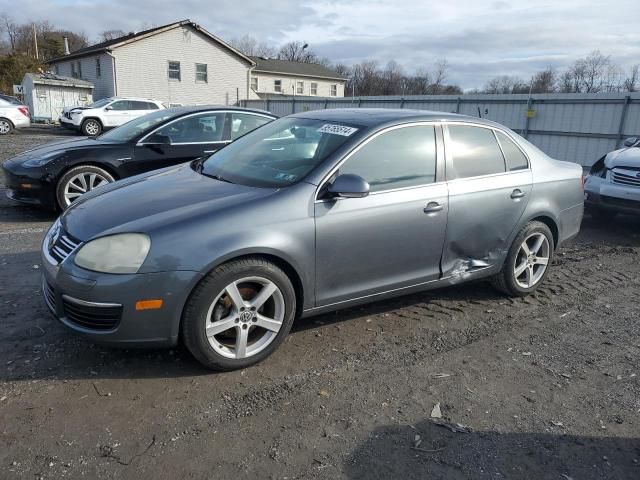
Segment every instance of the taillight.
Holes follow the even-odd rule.
[[[17,108],[21,113],[27,117],[30,117],[30,114],[28,108],[25,106],[21,106]]]

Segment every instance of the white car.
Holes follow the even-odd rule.
[[[30,125],[30,113],[28,107],[15,97],[4,95],[0,95],[0,135],[5,135],[10,133],[15,129],[29,127]]]
[[[165,108],[161,102],[142,98],[123,98],[113,97],[99,100],[86,107],[71,107],[65,108],[59,120],[61,125],[68,128],[79,130],[83,135],[93,137],[101,134],[103,130],[119,126],[131,120],[147,114],[153,111]]]

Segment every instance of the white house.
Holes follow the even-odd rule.
[[[25,102],[28,106],[34,121],[57,121],[65,107],[74,106],[85,106],[93,102],[92,93],[94,86],[89,82],[78,79],[45,73],[26,73],[22,81]]]
[[[344,91],[346,79],[334,71],[320,64],[296,62],[276,59],[269,59],[261,57],[249,57],[256,64],[251,71],[250,89],[263,99],[280,95],[334,97],[344,97]]]
[[[250,71],[255,62],[189,19],[127,35],[78,50],[50,60],[51,69],[57,74],[81,79],[91,82],[94,86],[93,96],[95,100],[113,96],[129,96],[149,98],[161,101],[167,105],[234,104],[240,100],[258,98],[249,87]]]

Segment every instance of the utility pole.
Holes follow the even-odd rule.
[[[32,24],[33,38],[34,44],[35,58],[38,59],[39,59],[38,49],[37,38],[37,34],[36,27],[35,23]]]

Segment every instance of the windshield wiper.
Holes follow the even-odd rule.
[[[228,183],[234,183],[227,179],[226,179],[219,175],[215,174],[206,174],[201,171],[198,173],[201,173],[203,175],[216,180]]]

